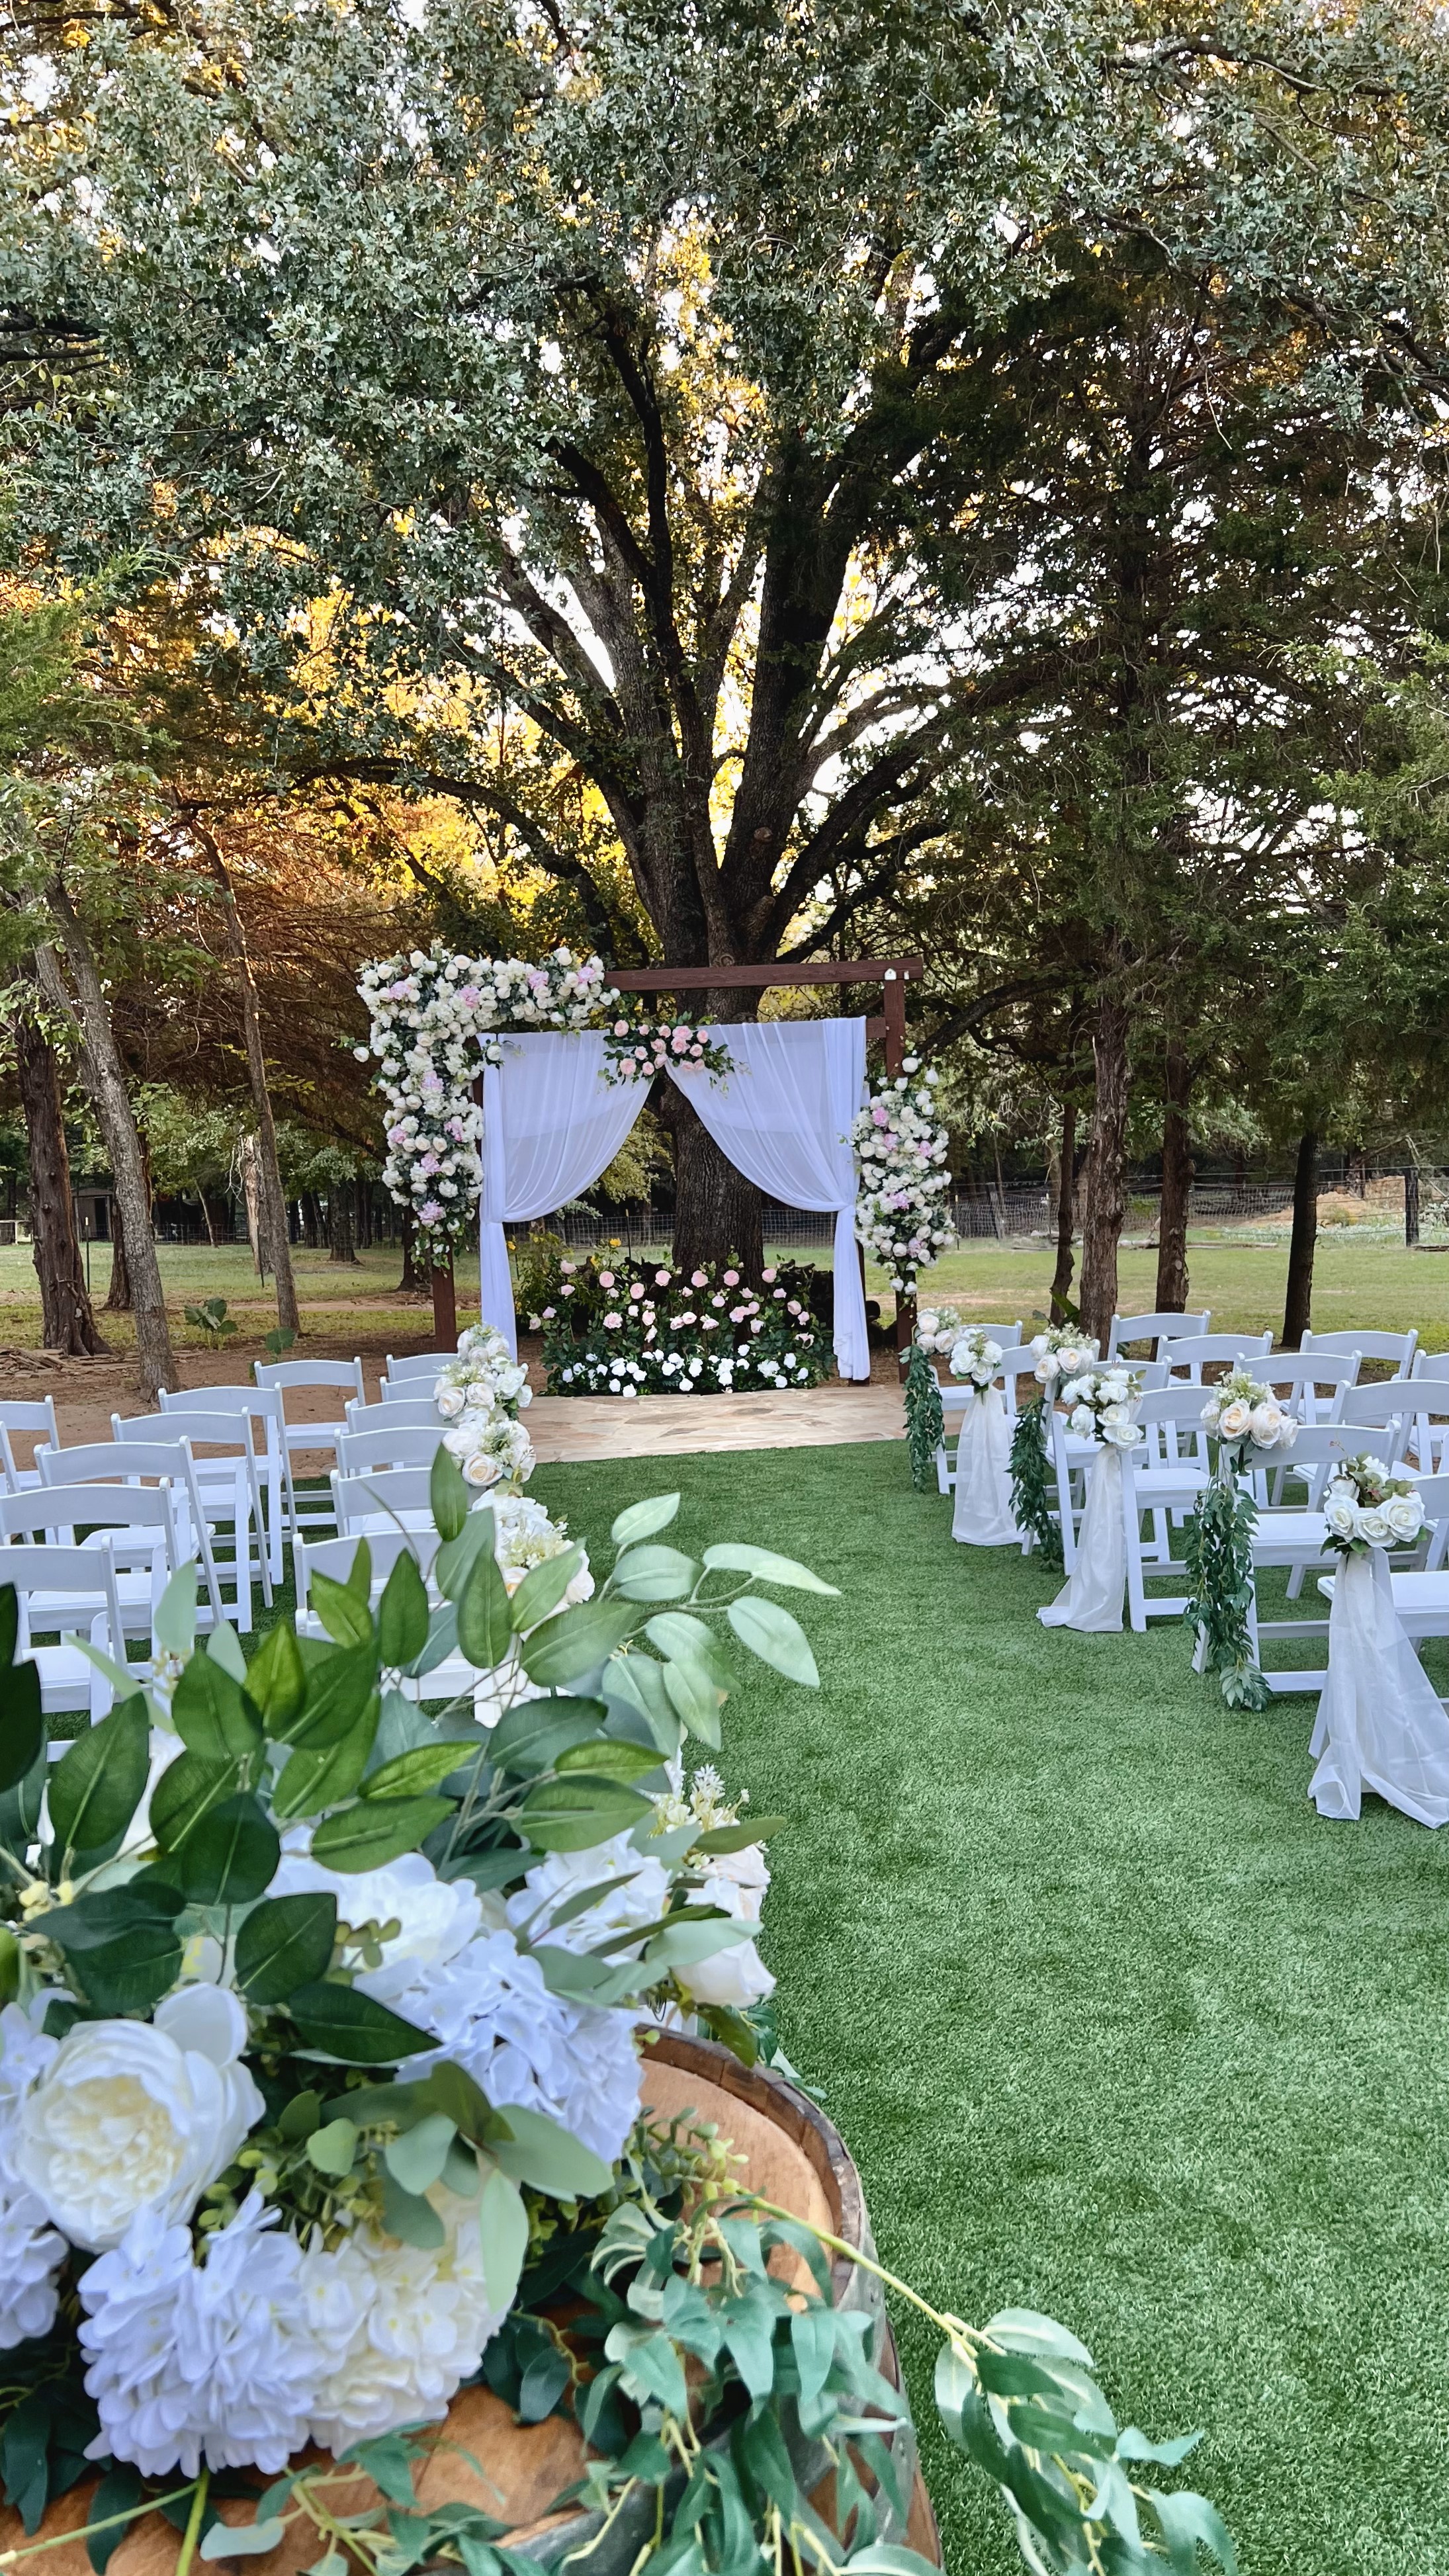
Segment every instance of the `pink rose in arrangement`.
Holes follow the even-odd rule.
[[[542,1320],[553,1320],[556,1315],[556,1307],[549,1305],[543,1309]]]
[[[773,1283],[777,1276],[777,1270],[775,1266],[764,1268],[761,1274],[762,1279],[766,1284]]]
[[[776,1287],[773,1292],[774,1300],[783,1302],[785,1299],[785,1290],[781,1287]]]
[[[603,1321],[606,1330],[615,1330],[620,1328],[623,1320],[621,1314],[615,1310],[605,1314]]]
[[[570,1283],[564,1285],[561,1289],[560,1294],[564,1297],[568,1297],[576,1293],[574,1284]]]
[[[730,1321],[737,1324],[744,1320],[747,1312],[746,1306],[739,1305],[730,1309]]]
[[[707,1285],[707,1273],[698,1269],[691,1276],[691,1285],[697,1288]]]
[[[615,1283],[615,1274],[610,1271],[600,1271],[599,1276],[599,1284],[606,1288],[612,1288]]]
[[[440,1203],[430,1198],[422,1204],[418,1211],[419,1220],[425,1225],[430,1225],[438,1221],[443,1212]]]
[[[655,1284],[662,1287],[668,1286],[672,1274],[666,1269],[658,1269],[655,1274]]]
[[[621,1020],[614,1024],[614,1036],[622,1038],[629,1034],[629,1025],[627,1021]]]
[[[728,1269],[722,1274],[724,1286],[733,1288],[739,1284],[739,1273],[733,1269]]]
[[[674,1052],[682,1054],[687,1050],[690,1042],[688,1032],[683,1029],[676,1029],[670,1042]]]
[[[475,985],[469,984],[461,988],[458,998],[461,1004],[469,1009],[476,1008],[480,998],[479,990]]]
[[[563,1259],[560,1264],[560,1268],[563,1275],[570,1276],[574,1274],[577,1266],[571,1260]]]
[[[629,1289],[629,1296],[632,1301],[642,1300],[644,1293],[643,1285],[635,1281]]]

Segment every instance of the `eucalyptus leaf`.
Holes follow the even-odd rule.
[[[625,1784],[582,1773],[540,1784],[529,1793],[518,1819],[519,1829],[537,1851],[581,1851],[631,1829],[651,1808],[651,1803]]]
[[[380,1661],[386,1668],[401,1668],[410,1664],[427,1643],[430,1614],[427,1588],[411,1550],[401,1550],[388,1576],[380,1598],[377,1615],[377,1632]]]
[[[290,1993],[286,2003],[299,2035],[300,2053],[316,2055],[338,2062],[363,2065],[392,2063],[420,2053],[433,2044],[428,2033],[350,1985],[328,1978],[310,1983]]]
[[[237,1761],[212,1761],[187,1750],[159,1775],[151,1794],[149,1817],[152,1835],[163,1853],[179,1853],[209,1817],[242,1789],[248,1765]]]
[[[545,1688],[554,1688],[582,1678],[604,1662],[635,1629],[637,1615],[629,1604],[610,1600],[598,1600],[566,1609],[531,1632],[518,1647],[519,1659],[529,1679]]]
[[[838,1588],[816,1576],[810,1569],[790,1558],[751,1544],[728,1542],[707,1546],[703,1553],[703,1565],[707,1570],[742,1572],[783,1587],[803,1590],[830,1597],[839,1597]]]
[[[511,1614],[513,1628],[518,1634],[526,1633],[557,1608],[582,1563],[582,1552],[574,1545],[544,1560],[529,1571],[512,1597]]]
[[[692,1662],[670,1661],[663,1666],[664,1687],[677,1717],[689,1732],[714,1749],[718,1749],[722,1741],[718,1692],[704,1671]]]
[[[284,1821],[317,1814],[351,1796],[363,1780],[375,1737],[380,1713],[380,1698],[374,1693],[346,1738],[316,1751],[300,1745],[291,1752],[272,1790],[274,1812]]]
[[[529,2243],[529,2222],[517,2183],[496,2166],[484,2182],[479,2213],[479,2220],[486,2286],[490,2307],[500,2314],[512,2308]]]
[[[283,1617],[272,1627],[247,1669],[247,1690],[269,1733],[276,1735],[300,1713],[306,1694],[306,1678],[295,1632],[291,1621]]]
[[[244,1685],[248,1679],[245,1655],[236,1631],[229,1621],[222,1620],[211,1630],[206,1639],[205,1652],[211,1660],[219,1664],[238,1683]]]
[[[385,2167],[404,2191],[419,2197],[441,2178],[450,2146],[457,2134],[455,2123],[442,2112],[431,2113],[387,2145],[384,2151]]]
[[[154,1610],[152,1624],[155,1643],[169,1654],[182,1657],[191,1654],[195,1636],[198,1574],[195,1563],[188,1563],[177,1570],[169,1579]]]
[[[149,1771],[149,1720],[144,1701],[138,1696],[130,1699],[97,1724],[83,1730],[53,1769],[48,1794],[49,1817],[59,1851],[93,1851],[122,1834],[135,1813],[146,1787]]]
[[[472,1498],[457,1462],[440,1441],[432,1466],[430,1478],[430,1503],[434,1524],[444,1542],[456,1539],[468,1518]]]
[[[368,1774],[360,1792],[364,1800],[409,1796],[434,1790],[457,1769],[468,1748],[452,1739],[432,1739],[400,1753]]]
[[[818,1687],[819,1675],[810,1643],[796,1620],[776,1602],[748,1594],[730,1605],[726,1615],[733,1631],[757,1657],[786,1678],[809,1687]]]
[[[39,1672],[33,1660],[17,1666],[7,1661],[0,1669],[0,1794],[11,1790],[29,1773],[42,1752],[46,1740]],[[5,1587],[12,1602],[15,1598],[14,1587]]]
[[[511,2136],[491,2142],[490,2152],[509,2178],[558,2198],[594,2198],[611,2189],[614,2179],[612,2167],[563,2127],[541,2113],[509,2105],[502,2111]]]
[[[622,1549],[653,1536],[673,1521],[677,1514],[681,1498],[678,1492],[649,1498],[627,1508],[616,1517],[610,1533],[613,1546]]]
[[[507,1712],[488,1735],[487,1744],[489,1759],[497,1769],[517,1774],[550,1768],[562,1751],[600,1736],[607,1712],[602,1701],[565,1695],[547,1695],[521,1702]]]
[[[371,1798],[327,1816],[312,1832],[311,1855],[330,1869],[345,1873],[355,1873],[375,1868],[419,1848],[428,1833],[454,1813],[451,1802],[431,1795],[400,1798]]]
[[[445,1599],[456,1604],[461,1598],[474,1565],[481,1553],[495,1553],[496,1531],[492,1506],[486,1505],[471,1509],[459,1534],[439,1548],[433,1568],[436,1585]]]
[[[442,2220],[427,2199],[409,2192],[399,2183],[391,2170],[385,2168],[383,2174],[383,2226],[386,2232],[418,2250],[435,2252],[446,2243],[446,2231]]]
[[[374,1625],[366,1596],[360,1598],[350,1582],[341,1584],[318,1570],[310,1575],[309,1602],[330,1637],[343,1647],[371,1646],[374,1641]]]
[[[512,1641],[512,1613],[506,1587],[492,1547],[478,1551],[457,1604],[457,1630],[459,1646],[469,1662],[482,1671],[492,1670],[506,1658]],[[479,1515],[488,1519],[491,1531],[491,1515]]]
[[[333,2178],[341,2178],[352,2170],[358,2142],[358,2128],[349,2117],[340,2116],[311,2131],[306,2140],[306,2154],[309,2162],[319,2171]]]
[[[330,1962],[336,1937],[337,1901],[329,1892],[314,1890],[265,1900],[246,1916],[238,1931],[235,1947],[235,1973],[237,1985],[248,2001],[259,2008],[284,2001],[301,1988],[311,1988]]]
[[[171,1721],[189,1750],[208,1762],[242,1761],[260,1752],[263,1740],[262,1716],[248,1694],[221,1665],[204,1654],[192,1656],[179,1677],[171,1701]]]
[[[272,1822],[253,1793],[243,1793],[226,1798],[203,1817],[167,1862],[190,1904],[229,1906],[248,1904],[262,1896],[274,1877],[280,1856],[280,1841]]]
[[[638,1602],[664,1602],[689,1597],[701,1572],[698,1562],[672,1547],[661,1545],[643,1545],[631,1548],[619,1558],[611,1578],[611,1589],[626,1599]]]
[[[643,1747],[628,1741],[607,1738],[598,1739],[561,1751],[556,1758],[556,1769],[560,1775],[566,1776],[582,1771],[602,1779],[632,1784],[652,1774],[659,1774],[662,1788],[664,1780],[659,1753],[655,1747]]]

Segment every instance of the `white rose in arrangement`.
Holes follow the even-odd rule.
[[[378,2000],[392,2004],[458,1955],[480,1928],[483,1908],[477,1891],[469,1880],[441,1880],[425,1853],[414,1852],[375,1870],[351,1873],[333,1872],[306,1854],[284,1854],[269,1893],[275,1896],[320,1891],[335,1895],[339,1922],[356,1930],[369,1923],[399,1926],[383,1944],[383,1966],[361,1974],[355,1982]]]
[[[1327,1487],[1324,1497],[1324,1514],[1326,1525],[1332,1534],[1344,1539],[1351,1539],[1354,1534],[1357,1517],[1356,1490],[1350,1482],[1334,1482]]]
[[[698,2002],[744,2010],[773,1992],[776,1980],[763,1963],[753,1939],[732,1944],[685,1971],[683,1980]],[[698,1901],[720,1907],[737,1922],[757,1925],[771,1877],[762,1845],[752,1844],[735,1853],[709,1856]]]
[[[118,2244],[139,2208],[154,2207],[170,2218],[188,2219],[203,2189],[228,2165],[265,2108],[261,2094],[237,2055],[245,2040],[245,2018],[236,1998],[215,1987],[183,1989],[158,2006],[152,2024],[129,2020],[81,2023],[62,2041],[48,2070],[19,2106],[11,2155],[16,2178],[32,2192],[50,2219],[71,2242],[92,2253]],[[167,2020],[174,2020],[181,2036],[171,2037]]]
[[[1090,1406],[1079,1403],[1068,1416],[1068,1429],[1081,1437],[1091,1436],[1095,1428],[1096,1417]]]
[[[1394,1534],[1385,1509],[1377,1505],[1360,1510],[1356,1519],[1355,1534],[1370,1545],[1384,1547],[1391,1544]]]
[[[995,1370],[1002,1358],[1002,1350],[1000,1345],[989,1339],[983,1344],[981,1357],[991,1371]]]
[[[1408,1542],[1418,1536],[1424,1519],[1422,1499],[1416,1492],[1395,1492],[1387,1498],[1384,1507],[1384,1516],[1395,1541]]]
[[[454,1385],[444,1385],[439,1389],[436,1400],[437,1411],[444,1420],[453,1421],[464,1412],[466,1400],[464,1390]]]
[[[498,1482],[502,1476],[503,1469],[499,1461],[483,1450],[475,1450],[461,1461],[461,1470],[465,1483],[476,1489],[485,1490]]]
[[[1273,1400],[1267,1399],[1257,1403],[1252,1407],[1250,1422],[1252,1437],[1258,1445],[1267,1448],[1277,1445],[1281,1438],[1285,1418],[1281,1409]]]
[[[1223,1438],[1230,1440],[1242,1439],[1250,1434],[1252,1422],[1252,1408],[1244,1399],[1235,1399],[1220,1410],[1218,1425],[1219,1432]]]
[[[1114,1398],[1101,1408],[1099,1419],[1104,1427],[1119,1425],[1130,1419],[1128,1406],[1118,1398]]]
[[[1122,1419],[1109,1422],[1104,1418],[1102,1425],[1102,1438],[1107,1445],[1119,1449],[1126,1449],[1138,1444],[1143,1435],[1139,1427],[1123,1416]]]

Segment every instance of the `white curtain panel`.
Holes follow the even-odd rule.
[[[1009,1462],[1011,1434],[1001,1390],[993,1385],[973,1395],[967,1405],[958,1442],[952,1536],[962,1543],[991,1547],[1020,1543],[1021,1535],[1012,1510]]]
[[[1121,1452],[1114,1447],[1102,1445],[1088,1470],[1086,1498],[1077,1544],[1077,1554],[1071,1577],[1052,1603],[1038,1609],[1039,1622],[1048,1626],[1066,1626],[1085,1633],[1121,1631],[1126,1573],[1126,1543]]]
[[[590,1188],[621,1148],[647,1099],[648,1083],[605,1083],[605,1041],[601,1032],[535,1032],[502,1039],[502,1064],[485,1067],[483,1078],[484,1134],[480,1215],[480,1303],[483,1320],[497,1327],[516,1356],[516,1324],[504,1225],[546,1215]]]
[[[1309,1752],[1318,1758],[1309,1793],[1321,1816],[1351,1820],[1359,1818],[1362,1790],[1369,1789],[1419,1823],[1435,1829],[1449,1821],[1449,1718],[1394,1611],[1390,1570],[1383,1550],[1374,1549],[1338,1560],[1330,1615],[1328,1669]]]
[[[727,1159],[765,1193],[786,1205],[835,1214],[834,1271],[834,1350],[840,1374],[845,1379],[869,1379],[870,1361],[864,1297],[854,1231],[857,1178],[850,1137],[865,1085],[865,1022],[860,1017],[809,1022],[748,1023],[721,1028],[720,1037],[732,1057],[734,1070],[721,1085],[712,1082],[700,1067],[669,1069]]]

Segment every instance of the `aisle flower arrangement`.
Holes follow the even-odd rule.
[[[918,1491],[936,1490],[936,1458],[944,1444],[945,1430],[939,1383],[927,1349],[918,1336],[913,1337],[908,1355],[903,1390],[906,1436],[913,1484]]]
[[[898,1295],[914,1295],[918,1271],[934,1262],[954,1239],[940,1204],[950,1188],[947,1132],[941,1124],[934,1094],[935,1073],[928,1071],[920,1083],[912,1080],[917,1064],[909,1059],[906,1072],[877,1091],[857,1116],[851,1135],[861,1177],[855,1229],[868,1258],[882,1265]]]
[[[953,1377],[968,1384],[974,1392],[980,1392],[991,1384],[1003,1357],[1002,1346],[981,1327],[968,1327],[956,1335],[949,1347],[948,1366]]]
[[[515,1359],[497,1328],[481,1323],[462,1332],[456,1356],[444,1361],[435,1382],[434,1398],[439,1417],[448,1425],[443,1446],[457,1461],[466,1483],[475,1491],[493,1488],[515,1492],[530,1476],[535,1461],[532,1444],[517,1415],[533,1401],[526,1366]]]
[[[1080,1368],[1074,1376],[1060,1376],[1059,1397],[1066,1410],[1068,1429],[1074,1434],[1123,1451],[1139,1444],[1144,1435],[1132,1416],[1132,1408],[1141,1392],[1141,1378],[1125,1366],[1111,1363]]]
[[[1035,1361],[1033,1376],[1040,1393],[1030,1402],[1020,1401],[1023,1380],[1018,1380],[1019,1403],[1008,1460],[1013,1515],[1018,1528],[1028,1533],[1047,1566],[1059,1566],[1064,1559],[1060,1525],[1052,1510],[1049,1462],[1049,1426],[1057,1387],[1079,1377],[1094,1365],[1098,1356],[1097,1342],[1074,1327],[1047,1325],[1028,1345]]]
[[[831,2251],[880,2274],[941,2338],[935,2397],[946,2434],[999,2484],[1031,2565],[1164,2564],[1138,2537],[1143,2515],[1175,2564],[1201,2543],[1232,2576],[1232,2543],[1205,2499],[1141,2483],[1144,2462],[1176,2463],[1188,2448],[1118,2429],[1080,2344],[1050,2320],[1010,2309],[976,2330],[826,2232],[743,2190],[716,2135],[640,2120],[640,2018],[692,2019],[751,2060],[760,2043],[749,2013],[770,1984],[755,1947],[771,1819],[748,1820],[709,1763],[684,1778],[686,1744],[718,1745],[736,1645],[798,1684],[819,1680],[807,1636],[774,1593],[833,1590],[797,1562],[749,1544],[672,1545],[677,1495],[635,1503],[613,1522],[613,1566],[592,1600],[566,1605],[581,1552],[546,1548],[514,1586],[499,1567],[497,1523],[441,1451],[432,1477],[434,1536],[399,1555],[375,1604],[365,1542],[346,1583],[312,1580],[327,1642],[275,1627],[249,1662],[229,1627],[197,1639],[193,1567],[162,1596],[149,1665],[112,1669],[118,1705],[50,1762],[35,1667],[15,1662],[16,1596],[0,1590],[0,2335],[0,2474],[28,2532],[86,2472],[102,2476],[79,2535],[102,2568],[124,2529],[161,2503],[184,2531],[177,2564],[266,2553],[296,2534],[330,2576],[390,2576],[445,2563],[477,2576],[527,2576],[534,2563],[479,2506],[419,2500],[420,2439],[480,2367],[528,2416],[571,2411],[586,2444],[587,2475],[566,2497],[605,2534],[624,2516],[635,2571],[785,2563],[868,2576],[931,2576],[928,2562],[897,2542],[906,2508],[889,2445],[903,2405],[835,2300]],[[485,1678],[513,1660],[531,1690],[481,1735],[467,1693],[428,1711],[403,1686],[436,1668],[440,1644]],[[826,2444],[847,2540],[822,2523],[811,2492]],[[807,2287],[772,2273],[775,2247],[806,2257]],[[381,2492],[358,2510],[359,2472]]]
[[[754,1289],[734,1262],[680,1272],[670,1265],[609,1254],[580,1260],[561,1257],[539,1283],[552,1288],[529,1327],[542,1330],[549,1392],[562,1395],[738,1392],[812,1386],[821,1382],[831,1366],[831,1337],[810,1303],[817,1276],[807,1264],[783,1264],[766,1268]]]
[[[1345,1460],[1326,1485],[1322,1504],[1329,1548],[1345,1556],[1412,1546],[1424,1527],[1423,1501],[1416,1481],[1407,1470],[1394,1469],[1371,1455],[1363,1454]]]
[[[948,1353],[954,1342],[967,1327],[967,1318],[957,1309],[948,1304],[919,1308],[917,1315],[913,1339],[922,1350],[930,1354],[943,1355]]]
[[[1253,1655],[1248,1619],[1253,1597],[1252,1544],[1258,1509],[1246,1472],[1256,1458],[1284,1452],[1292,1448],[1299,1426],[1296,1416],[1279,1404],[1270,1386],[1239,1365],[1211,1387],[1202,1410],[1202,1421],[1216,1445],[1215,1473],[1200,1497],[1186,1528],[1185,1561],[1191,1588],[1184,1616],[1195,1634],[1198,1668],[1217,1674],[1224,1704],[1260,1712],[1270,1706],[1271,1693]]]

